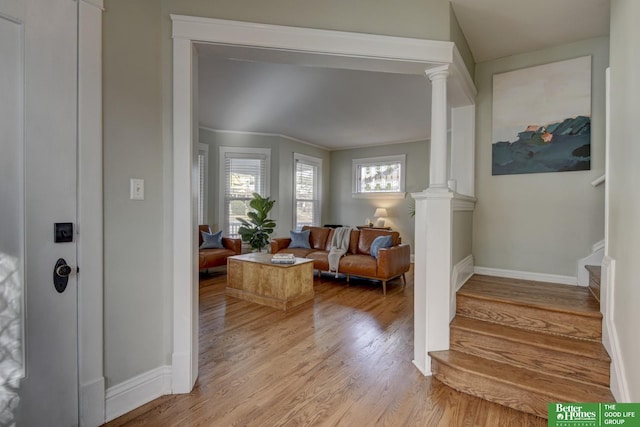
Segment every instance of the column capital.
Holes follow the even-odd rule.
[[[443,79],[446,79],[449,75],[449,65],[448,64],[440,66],[434,68],[428,69],[424,71],[426,76],[432,81]]]

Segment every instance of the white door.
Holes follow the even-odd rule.
[[[77,121],[77,18],[78,2],[70,0],[0,0],[0,280],[0,311],[0,320],[10,325],[0,329],[2,347],[0,369],[0,425],[11,424],[13,417],[18,426],[78,426],[78,361],[76,253]],[[64,259],[72,267],[66,289],[60,293],[54,286],[54,266],[58,259]],[[54,223],[73,223],[72,242],[54,243]],[[11,377],[22,376],[17,384]]]

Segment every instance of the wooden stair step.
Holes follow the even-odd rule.
[[[608,386],[610,379],[610,358],[601,343],[535,332],[458,316],[453,321],[450,326],[451,342],[451,349],[524,368],[585,382]]]
[[[428,353],[432,359],[432,372],[438,380],[459,391],[542,417],[547,419],[547,404],[554,402],[614,402],[613,397],[607,387],[595,385],[586,385],[585,383],[530,370],[452,350]]]
[[[499,301],[504,301],[521,305],[588,316],[601,316],[599,302],[593,298],[585,287],[506,278],[483,275],[473,275],[457,294],[460,294]]]
[[[586,288],[515,279],[510,279],[479,275],[473,275],[457,294],[457,315],[542,332],[598,341],[602,338],[602,315],[597,301]]]
[[[585,267],[589,272],[589,284],[588,288],[599,303],[600,299],[601,279],[601,266],[586,265]]]

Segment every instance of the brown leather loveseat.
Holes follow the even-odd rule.
[[[226,265],[228,256],[239,255],[242,253],[242,239],[222,237],[222,243],[225,248],[219,249],[199,249],[199,270]],[[199,225],[199,246],[201,246],[203,241],[202,234],[202,230],[210,234],[210,227],[207,225]]]
[[[383,292],[386,296],[386,282],[400,276],[405,284],[405,273],[410,269],[410,245],[400,243],[399,233],[394,231],[371,229],[351,230],[349,249],[344,257],[340,258],[338,273],[346,274],[348,282],[350,276],[355,276],[373,279],[382,281]],[[309,241],[310,249],[294,248],[288,248],[291,238],[276,238],[271,240],[271,253],[292,253],[297,257],[313,259],[314,263],[314,269],[320,272],[329,270],[328,256],[331,246],[334,229],[325,227],[311,227],[305,226],[302,230],[310,230]],[[372,257],[370,251],[371,245],[375,238],[384,235],[390,235],[392,239],[392,247],[379,249],[377,258]]]

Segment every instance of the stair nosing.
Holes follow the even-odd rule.
[[[532,386],[512,381],[507,378],[493,376],[484,372],[473,370],[463,366],[458,366],[451,363],[438,357],[437,352],[429,352],[429,355],[439,363],[446,365],[451,368],[459,370],[504,384],[508,384],[533,393],[537,393],[551,398],[555,400],[559,397],[567,397],[569,401],[573,401],[573,396],[567,396],[565,392],[559,393],[556,388],[555,392],[548,391],[543,388],[536,388]],[[596,383],[590,383],[553,375],[546,373],[542,373],[525,368],[519,367],[473,355],[463,352],[455,350],[447,350],[453,352],[463,353],[471,357],[488,361],[499,365],[508,366],[513,369],[526,372],[531,372],[533,378],[538,378],[541,376],[550,377],[570,383],[578,383],[581,385],[587,385],[610,393],[610,388]]]
[[[512,327],[527,331],[534,332],[538,332],[544,334],[563,337],[592,342],[601,342],[602,338],[602,334],[598,337],[591,338],[581,337],[551,331],[544,329],[529,328],[521,326],[514,326]],[[483,321],[489,323],[505,326],[511,326],[508,324],[472,316],[467,314],[457,313],[455,315],[479,321]]]
[[[610,356],[606,354],[606,358],[599,357],[590,353],[586,354],[569,349],[556,347],[551,346],[534,341],[526,341],[522,339],[506,335],[502,335],[495,332],[483,330],[480,328],[471,328],[467,326],[455,324],[455,319],[450,323],[450,328],[455,328],[483,335],[506,340],[512,342],[533,346],[544,349],[557,351],[562,353],[580,356],[590,359],[607,363],[611,362]],[[458,316],[476,321],[518,330],[528,334],[554,336],[580,341],[584,341],[596,344],[602,344],[599,340],[582,339],[567,335],[544,332],[533,330],[482,320],[467,316],[460,315],[456,315],[456,319]]]
[[[585,386],[594,386],[610,390],[610,387],[605,384],[600,383],[586,380],[582,379],[577,379],[573,378],[567,379],[567,377],[559,373],[554,373],[546,371],[542,371],[545,376],[549,377],[553,377],[559,380],[567,381],[567,380],[571,381],[575,383],[579,383]],[[489,360],[496,363],[500,363],[504,365],[530,372],[533,374],[539,374],[542,372],[540,370],[536,370],[525,367],[527,366],[514,365],[506,363],[490,358],[477,355],[463,350],[455,349],[451,349],[448,351],[454,351],[478,358]],[[517,383],[509,382],[509,384],[515,384]],[[466,372],[476,372],[467,370]],[[529,390],[528,388],[525,389]]]
[[[479,294],[466,292],[462,288],[457,292],[456,296],[460,296],[488,301],[492,301],[500,303],[508,304],[522,307],[526,307],[567,314],[591,318],[602,319],[602,315],[601,311],[578,311],[569,309],[550,306],[547,305],[521,301],[493,296],[487,296]]]

